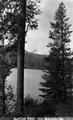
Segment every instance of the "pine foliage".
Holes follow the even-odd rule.
[[[45,58],[47,62],[47,65],[44,71],[44,73],[42,77],[44,81],[40,83],[41,85],[40,91],[41,90],[43,94],[40,96],[44,98],[44,100],[47,100],[52,103],[56,103],[54,105],[58,104],[59,103],[66,103],[68,100],[72,95],[72,91],[73,87],[72,82],[72,56],[71,58],[72,53],[70,47],[70,35],[72,31],[70,29],[71,24],[69,24],[69,18],[67,18],[65,5],[64,4],[62,1],[59,5],[59,7],[55,13],[54,18],[54,22],[50,22],[51,28],[50,32],[49,33],[49,38],[51,39],[51,43],[48,43],[50,44],[46,47],[50,48],[50,50],[49,54],[47,58]]]

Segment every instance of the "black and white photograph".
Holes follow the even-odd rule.
[[[72,120],[73,114],[73,0],[0,0],[0,119],[3,120]]]

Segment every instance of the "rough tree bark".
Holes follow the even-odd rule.
[[[25,28],[26,14],[26,0],[24,0],[24,9],[25,7],[24,11],[25,12],[21,14],[24,14],[24,21],[22,24],[20,20],[21,26],[21,27],[19,31],[19,35],[18,48],[18,58],[17,63],[18,67],[17,78],[17,99],[16,112],[17,116],[24,116],[24,61],[25,47]],[[23,1],[20,1],[22,5],[22,3]]]

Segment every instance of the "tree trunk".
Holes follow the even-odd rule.
[[[23,40],[25,39],[21,40],[23,39],[19,39],[18,48],[18,67],[17,80],[17,113],[19,114],[23,113],[24,109],[23,111],[24,107],[24,47]]]
[[[16,112],[17,116],[24,116],[24,61],[25,47],[25,24],[26,16],[25,18],[26,12],[26,0],[24,2],[25,11],[24,9],[24,20],[22,24],[20,20],[21,26],[21,27],[19,31],[19,35],[18,46],[18,57],[17,64],[18,62],[17,66],[18,65],[17,80],[17,97]],[[22,25],[23,23],[23,27],[22,29]]]

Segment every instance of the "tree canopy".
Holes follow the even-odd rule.
[[[44,71],[44,73],[42,77],[44,81],[39,84],[41,84],[41,88],[39,89],[44,93],[41,96],[47,101],[51,104],[52,103],[56,108],[56,105],[60,103],[64,104],[68,103],[68,101],[71,100],[73,92],[72,89],[73,89],[72,78],[72,55],[71,57],[72,53],[70,47],[70,36],[72,31],[70,29],[71,24],[68,23],[69,19],[66,14],[66,8],[63,2],[62,1],[59,5],[59,6],[55,13],[54,18],[54,22],[50,22],[51,28],[50,32],[49,33],[49,37],[51,40],[52,41],[48,44],[47,48],[48,46],[50,49],[48,57],[44,59],[47,61],[47,65]],[[69,102],[70,103],[71,101]]]
[[[36,17],[39,13],[40,15],[40,11],[38,5],[38,3],[41,1],[37,0],[33,1],[34,0],[27,0],[26,6],[25,4],[25,0],[15,0],[17,1],[13,0],[1,0],[0,3],[0,46],[4,48],[4,52],[3,56],[5,54],[6,56],[7,52],[9,52],[13,50],[14,48],[17,53],[17,49],[18,47],[18,52],[21,51],[21,54],[18,54],[18,55],[22,61],[23,62],[19,61],[20,67],[22,67],[22,69],[19,68],[18,70],[20,74],[21,78],[17,77],[22,81],[20,85],[22,85],[24,76],[23,78],[24,62],[24,52],[23,52],[25,49],[25,37],[29,29],[30,30],[37,29],[38,25],[38,21]],[[22,90],[20,91],[23,91],[23,87]],[[25,10],[26,7],[26,12]],[[5,57],[4,60],[6,59]],[[4,73],[5,75],[5,70]],[[5,84],[4,82],[3,84]],[[8,72],[9,74],[9,71]],[[5,83],[5,80],[4,81]],[[3,89],[4,91],[4,88]]]
[[[1,0],[0,3],[1,7],[0,5],[0,34],[1,32],[0,37],[1,42],[3,42],[3,40],[6,41],[8,42],[6,42],[8,46],[11,44],[18,43],[16,42],[18,39],[19,31],[25,31],[25,35],[26,37],[26,35],[28,31],[28,30],[33,29],[37,29],[38,25],[38,20],[36,16],[40,14],[40,11],[38,3],[41,1],[37,0],[34,1],[32,0],[27,0],[26,7],[26,28],[24,26],[24,8],[25,10],[24,5],[24,0],[22,0],[22,2],[19,1],[21,0]],[[25,28],[25,30],[23,29]]]

